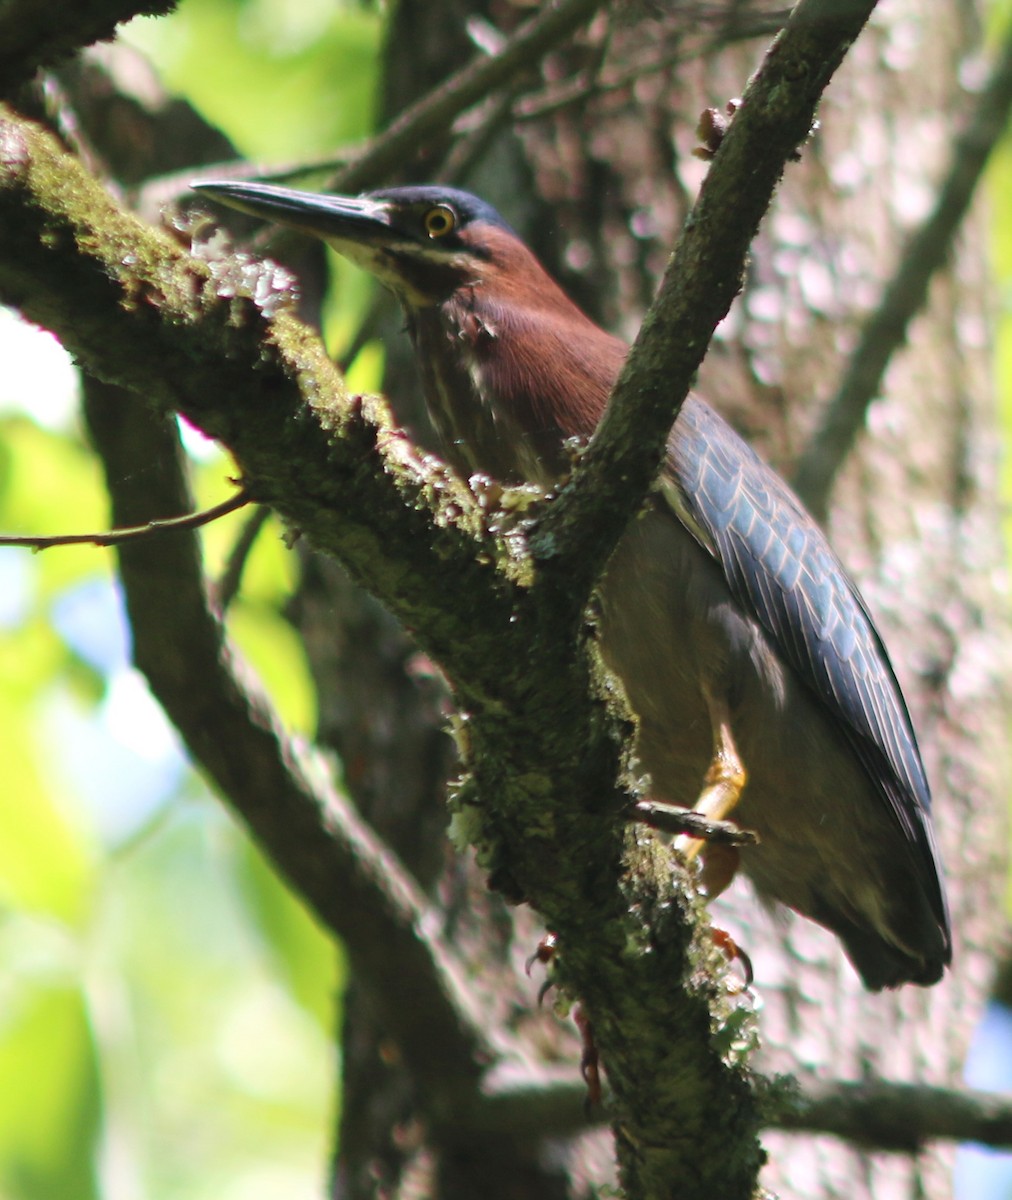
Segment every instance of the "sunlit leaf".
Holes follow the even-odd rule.
[[[3,729],[4,783],[0,791],[0,905],[47,913],[70,924],[79,924],[86,914],[93,884],[94,857],[85,834],[71,825],[64,812],[56,805],[38,767],[40,750],[31,712],[12,699],[10,694],[0,690],[0,725]]]
[[[344,963],[340,948],[300,901],[296,899],[252,843],[246,842],[237,860],[238,878],[270,953],[281,968],[295,998],[331,1033],[339,1026],[335,1004],[344,975]]]
[[[0,1093],[0,1189],[6,1200],[91,1200],[98,1195],[95,1173],[101,1107],[93,1041],[82,994],[75,986],[43,977],[22,979],[16,1002],[0,1015],[0,1078],[6,1082]]]
[[[380,16],[356,5],[330,4],[241,3],[236,0],[189,0],[169,19],[133,22],[125,35],[157,61],[167,85],[187,96],[210,121],[225,131],[244,154],[254,159],[289,160],[334,149],[366,134],[372,127],[381,30]],[[207,46],[215,46],[214,68],[209,70]]]

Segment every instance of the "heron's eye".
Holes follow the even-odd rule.
[[[445,236],[454,230],[457,222],[456,215],[453,209],[446,205],[438,205],[428,210],[425,214],[423,220],[424,229],[430,238],[437,239]]]

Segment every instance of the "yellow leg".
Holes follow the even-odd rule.
[[[736,747],[726,704],[709,698],[708,703],[714,739],[714,753],[704,779],[704,787],[692,811],[714,820],[725,820],[738,803],[747,781],[747,774]],[[676,839],[674,848],[690,861],[702,851],[706,850],[703,878],[706,890],[711,897],[724,889],[732,878],[738,862],[738,851],[733,847],[708,845],[704,840],[683,835]]]

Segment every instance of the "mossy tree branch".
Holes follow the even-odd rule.
[[[653,837],[628,831],[618,816],[627,799],[622,721],[576,619],[583,597],[564,616],[537,601],[523,547],[513,537],[490,534],[474,496],[439,465],[420,459],[377,401],[347,396],[318,342],[283,310],[270,320],[234,283],[116,209],[99,187],[40,130],[9,115],[0,122],[0,295],[57,333],[92,374],[147,397],[161,411],[178,411],[231,449],[249,486],[322,549],[334,553],[405,622],[448,672],[461,707],[465,758],[474,779],[464,817],[499,880],[530,900],[561,939],[560,977],[581,997],[594,1026],[616,1096],[621,1156],[632,1194],[664,1194],[667,1180],[682,1179],[684,1195],[749,1195],[759,1163],[749,1088],[732,1048],[737,1031],[724,994],[705,965],[715,957],[708,937],[689,943],[693,902]],[[259,292],[272,299],[269,273],[254,281]],[[691,1143],[670,1139],[671,1129],[692,1131]]]

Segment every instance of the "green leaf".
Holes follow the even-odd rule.
[[[95,1052],[83,995],[74,985],[43,976],[33,980],[21,979],[13,1004],[5,1004],[0,1024],[0,1077],[5,1081],[0,1093],[0,1190],[6,1200],[92,1200],[99,1195],[95,1175],[97,1142],[100,1130],[101,1100]],[[5,977],[12,968],[7,937],[0,946]]]
[[[299,1004],[316,1018],[324,1029],[331,1032],[339,1027],[338,996],[345,977],[345,963],[339,945],[291,892],[252,842],[246,841],[239,849],[237,860],[237,880],[271,957],[282,971],[292,994]]]
[[[94,880],[93,851],[83,832],[70,824],[42,779],[38,764],[43,752],[53,753],[55,748],[40,748],[30,713],[5,691],[0,692],[0,726],[3,730],[4,784],[0,791],[0,906],[45,913],[80,928],[89,913]]]
[[[229,630],[239,648],[257,673],[286,727],[308,735],[316,727],[316,699],[303,644],[291,626],[272,608],[240,601],[234,605],[228,619]]]
[[[328,151],[368,134],[373,124],[382,23],[378,13],[365,11],[357,5],[311,2],[307,0],[253,0],[190,0],[168,19],[132,21],[125,34],[157,63],[168,86],[182,93],[213,123],[224,130],[247,157],[288,161]],[[214,46],[214,69],[209,71],[207,47]]]

